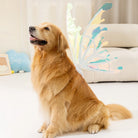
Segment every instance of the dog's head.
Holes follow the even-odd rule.
[[[43,50],[47,51],[47,52],[52,50],[54,51],[63,52],[67,47],[68,49],[68,44],[66,39],[64,35],[62,33],[59,28],[52,24],[48,23],[44,23],[38,26],[31,26],[29,27],[30,39],[31,44],[35,45],[37,47],[41,50]]]

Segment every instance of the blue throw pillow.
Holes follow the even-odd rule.
[[[28,54],[22,53],[17,53],[17,52],[13,50],[8,50],[10,51],[6,52],[8,54],[9,60],[11,67],[12,70],[16,73],[23,70],[25,72],[30,72],[30,61],[28,56],[26,55]]]

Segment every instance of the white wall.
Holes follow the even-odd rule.
[[[28,54],[30,53],[29,51],[28,40],[29,40],[27,35],[28,31],[27,24],[26,3],[26,1],[24,0],[0,0],[0,53],[4,53],[9,50],[12,49],[13,49],[20,52],[24,52]]]

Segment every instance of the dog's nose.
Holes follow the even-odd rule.
[[[32,32],[36,30],[35,27],[31,26],[29,28],[29,32]]]

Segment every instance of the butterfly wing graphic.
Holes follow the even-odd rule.
[[[99,24],[101,23],[105,20],[102,18],[103,13],[112,8],[112,4],[110,3],[105,3],[98,11],[95,15],[90,21],[87,26],[82,35],[80,34],[81,28],[79,25],[78,28],[75,24],[75,20],[71,15],[72,5],[70,4],[68,5],[67,16],[67,28],[68,36],[70,44],[70,47],[74,63],[79,67],[83,69],[90,70],[104,71],[106,72],[117,71],[122,69],[122,67],[118,67],[115,69],[110,68],[110,63],[114,60],[118,58],[116,57],[111,57],[107,49],[104,49],[103,46],[108,43],[106,42],[104,42],[104,37],[102,36],[104,32],[108,30],[107,27],[103,27]]]
[[[76,26],[75,23],[75,18],[72,17],[71,12],[72,8],[73,8],[71,3],[68,3],[67,12],[67,29],[69,44],[71,52],[71,53],[73,60],[74,63],[77,64],[79,63],[79,54],[80,46],[79,46],[81,38],[81,33],[80,35],[81,28],[80,26]]]

